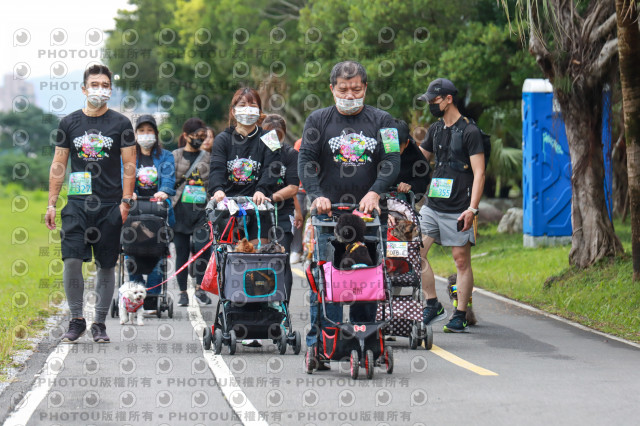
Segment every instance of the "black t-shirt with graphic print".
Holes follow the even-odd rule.
[[[281,163],[280,154],[281,149],[272,150],[260,139],[266,132],[258,126],[255,131],[245,137],[235,131],[234,127],[226,129],[215,137],[211,154],[208,191],[211,196],[218,190],[223,190],[228,197],[237,196],[253,196],[258,190],[267,196],[275,184],[280,174]]]
[[[449,151],[452,131],[456,131],[466,125],[462,134],[462,151],[466,157],[485,152],[479,128],[472,123],[466,124],[462,116],[453,126],[443,128],[438,142],[434,140],[435,125],[430,125],[426,138],[420,146],[427,151],[436,154],[436,162],[430,185],[436,184],[435,179],[453,179],[449,198],[428,197],[428,206],[436,211],[444,213],[461,213],[470,206],[471,195],[474,177],[473,172],[463,172],[456,170],[449,165]]]
[[[158,192],[158,175],[156,167],[154,165],[152,156],[148,155],[140,154],[137,159],[136,180],[135,191],[139,196],[150,197]]]
[[[205,207],[207,203],[193,203],[178,201],[174,207],[174,212],[176,220],[174,227],[175,232],[190,234],[199,226],[205,223],[206,217]],[[193,172],[188,176],[186,176],[186,181],[188,185],[199,186],[204,186],[204,182],[200,176],[199,172],[196,167]],[[187,160],[191,167],[198,157],[201,152],[191,152],[185,150],[182,157]]]
[[[290,185],[299,185],[299,180],[297,168],[298,166],[298,152],[291,146],[286,143],[282,145],[281,152],[281,157],[282,165],[280,175],[272,192],[274,193]],[[289,198],[283,202],[278,203],[278,215],[292,215],[295,209],[293,198]]]
[[[314,197],[320,194],[330,199],[331,203],[358,203],[371,189],[380,194],[386,192],[395,180],[399,171],[400,161],[399,151],[386,153],[379,133],[381,128],[395,128],[391,114],[366,104],[362,111],[355,115],[341,115],[335,106],[329,107],[314,111],[306,120],[300,151],[300,158],[305,157],[309,154],[318,162],[318,174],[319,194],[314,194],[313,182],[305,182],[307,175],[314,175],[314,164],[299,164],[300,177],[307,192]],[[388,162],[389,170],[383,170],[380,164],[384,159]]]
[[[96,197],[101,201],[118,202],[122,199],[121,154],[120,149],[135,145],[134,133],[130,120],[118,112],[108,109],[103,115],[96,117],[88,117],[82,110],[78,110],[64,117],[59,124],[56,140],[56,146],[70,149],[69,156],[71,163],[70,173],[91,172],[91,196]],[[85,199],[88,195],[70,195],[69,199]]]

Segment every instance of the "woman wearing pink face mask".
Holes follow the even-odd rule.
[[[232,99],[229,112],[229,127],[215,137],[211,157],[208,192],[217,203],[226,197],[249,196],[257,206],[266,201],[271,188],[275,185],[280,174],[280,146],[279,142],[270,146],[260,138],[266,133],[260,126],[264,116],[262,112],[260,95],[254,89],[245,88],[237,90]],[[256,220],[249,220],[247,239],[256,244],[259,238],[266,243],[271,223],[265,223],[263,217],[259,232]]]

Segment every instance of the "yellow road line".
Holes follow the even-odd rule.
[[[498,376],[498,374],[494,372],[478,366],[463,359],[441,348],[434,344],[430,352],[431,352],[452,363],[475,373],[480,375],[487,376]],[[292,268],[292,271],[301,278],[305,278],[303,271],[297,268]]]
[[[475,373],[479,375],[486,376],[498,376],[498,374],[469,362],[441,348],[434,344],[430,352],[452,363]]]

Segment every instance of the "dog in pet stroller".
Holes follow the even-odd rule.
[[[415,209],[415,195],[410,191],[401,195],[393,191],[385,194],[388,215],[393,218],[394,225],[389,226],[386,233],[386,256],[385,263],[387,274],[393,288],[393,294],[391,304],[394,311],[394,317],[389,326],[384,331],[387,336],[400,337],[409,337],[409,349],[415,349],[423,344],[428,351],[432,348],[433,340],[433,332],[430,325],[425,326],[422,320],[423,314],[424,296],[421,279],[421,263],[420,250],[422,246],[422,237],[418,214]],[[411,295],[401,295],[402,289],[411,289]],[[380,320],[383,316],[382,307],[378,307],[377,316]]]
[[[117,270],[117,288],[120,289],[125,282],[125,269],[130,278],[147,275],[147,291],[144,306],[153,308],[158,318],[162,318],[162,312],[167,311],[168,317],[173,318],[173,298],[168,294],[166,281],[168,265],[169,247],[172,237],[168,219],[169,207],[167,201],[160,201],[150,197],[138,197],[130,209],[128,217],[121,231],[121,247]],[[119,316],[120,296],[112,299],[111,310],[111,318]],[[139,309],[143,306],[136,306],[135,309]]]
[[[319,215],[313,210],[311,218],[315,236],[314,259],[305,271],[312,290],[318,297],[317,312],[315,323],[310,324],[318,330],[317,343],[308,347],[305,359],[306,373],[311,374],[319,368],[321,362],[349,360],[351,378],[358,379],[360,366],[364,368],[368,379],[373,379],[375,366],[384,367],[389,375],[393,370],[393,355],[392,348],[385,345],[382,330],[393,316],[392,309],[384,310],[388,315],[380,321],[360,322],[355,315],[350,315],[351,320],[347,322],[332,320],[327,314],[327,303],[338,303],[342,312],[342,305],[351,305],[352,309],[359,301],[380,304],[389,304],[391,288],[384,269],[383,243],[380,219],[374,211],[373,217],[366,217],[366,232],[363,241],[358,243],[365,246],[372,261],[372,265],[354,265],[347,269],[339,269],[346,264],[342,261],[349,246],[337,238],[338,232],[332,232],[337,237],[327,236],[326,251],[318,245],[325,244],[325,235],[337,227],[340,220],[340,215],[353,212],[358,216],[357,205],[345,204],[332,204],[332,215]]]
[[[270,339],[276,344],[280,354],[286,354],[287,345],[292,347],[294,353],[298,354],[301,349],[301,337],[299,332],[292,330],[288,305],[292,286],[291,273],[288,253],[261,252],[260,242],[255,252],[233,251],[240,239],[240,232],[244,229],[246,238],[247,220],[256,220],[259,234],[262,223],[269,222],[275,224],[274,206],[268,201],[257,207],[249,197],[228,197],[220,203],[210,202],[207,208],[211,233],[213,252],[209,267],[215,267],[216,278],[213,293],[219,295],[214,324],[210,327],[205,327],[203,334],[203,347],[208,350],[213,345],[215,354],[221,354],[223,344],[228,346],[230,355],[235,353],[237,341],[247,339]]]

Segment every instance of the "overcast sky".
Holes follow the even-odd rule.
[[[125,0],[111,0],[100,2],[95,2],[84,0],[15,0],[2,2],[0,9],[0,76],[9,73],[13,74],[16,69],[20,72],[29,72],[29,78],[50,77],[53,69],[58,73],[69,72],[76,70],[83,70],[100,49],[106,36],[103,32],[114,28],[118,9],[133,9]]]

